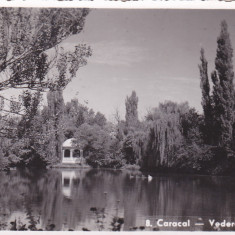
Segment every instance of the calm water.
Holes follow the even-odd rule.
[[[160,230],[210,230],[208,223],[208,219],[235,221],[235,179],[228,177],[193,176],[183,175],[156,175],[150,180],[144,178],[137,174],[119,171],[87,169],[80,170],[50,170],[43,172],[17,171],[0,172],[0,228],[3,230],[8,230],[15,226],[19,229],[23,224],[23,228],[34,228],[46,230],[54,229],[55,230],[81,230],[85,228],[91,230],[110,230],[119,223],[121,226],[121,230],[140,229],[151,230],[156,224],[156,220],[161,218],[165,221],[185,221],[190,220],[190,227],[186,228],[165,228],[161,227]],[[147,219],[149,219],[153,227],[149,228],[140,227],[145,225]],[[203,222],[204,226],[200,225],[194,226],[198,222]]]

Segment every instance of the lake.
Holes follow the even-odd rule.
[[[1,230],[18,229],[27,229],[34,230],[38,229],[49,230],[121,230],[184,230],[190,231],[218,229],[213,225],[218,222],[229,223],[235,221],[235,179],[231,177],[194,176],[190,175],[153,175],[152,179],[142,177],[140,173],[116,170],[88,169],[76,169],[66,170],[54,169],[45,171],[13,170],[9,172],[0,172],[0,226]],[[220,226],[221,230],[235,230],[232,226]],[[186,226],[189,220],[190,225]]]

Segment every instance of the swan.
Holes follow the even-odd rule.
[[[150,175],[148,175],[148,182],[150,182],[151,181],[153,177]]]

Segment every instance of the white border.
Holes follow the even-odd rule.
[[[204,1],[196,0],[168,0],[170,1],[164,0],[129,0],[71,0],[73,1],[65,0],[61,1],[57,0],[13,0],[9,1],[5,0],[0,0],[0,7],[58,7],[62,7],[71,8],[75,7],[88,8],[111,8],[126,9],[124,8],[133,9],[235,9],[235,1],[228,2],[216,0],[208,0]]]
[[[80,8],[98,8],[133,9],[228,9],[235,9],[235,2],[228,2],[216,0],[208,0],[204,1],[198,0],[168,0],[170,1],[162,0],[98,0],[71,0],[73,1],[65,0],[61,1],[57,0],[13,0],[9,1],[5,0],[0,0],[0,7],[33,7],[37,8],[46,7],[44,8],[53,7],[60,7],[71,8],[75,7]],[[53,232],[45,231],[0,231],[0,235],[12,235],[35,234],[45,235],[52,234],[60,235],[79,234],[100,234],[109,235],[114,233],[112,232],[103,232],[93,231],[89,232],[77,231],[51,231]],[[136,232],[121,232],[121,234],[127,234],[144,235],[148,234],[152,235],[153,233],[158,234],[170,235],[175,234],[186,234],[184,235],[192,234],[192,232],[176,231],[163,231],[151,232],[140,231]],[[230,232],[203,232],[193,231],[193,234],[219,234],[217,235],[226,234]]]

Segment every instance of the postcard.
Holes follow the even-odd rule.
[[[57,4],[46,7],[46,0],[31,6],[11,4],[7,1],[0,8],[0,231],[97,231],[146,232],[235,231],[235,100],[234,79],[235,15],[234,9],[211,9],[160,7],[139,7],[138,2],[135,8],[116,7],[106,8],[80,5],[72,7],[71,2],[67,6]]]

